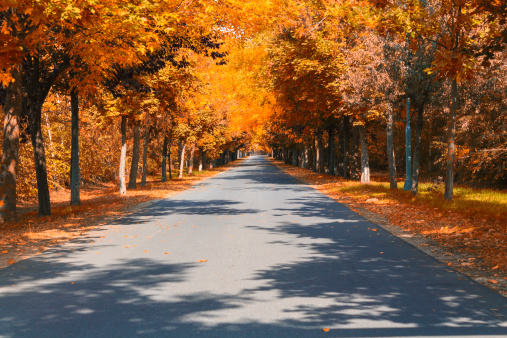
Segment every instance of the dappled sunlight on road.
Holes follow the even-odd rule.
[[[0,271],[0,335],[9,337],[28,336],[168,336],[185,337],[198,335],[222,337],[233,336],[321,336],[327,328],[330,336],[351,337],[416,337],[501,336],[507,333],[507,302],[504,298],[478,285],[312,189],[301,185],[271,166],[259,168],[264,179],[242,177],[244,169],[253,170],[255,166],[241,166],[217,177],[175,198],[162,201],[99,229],[70,243]],[[263,159],[253,158],[249,163],[266,163]],[[272,190],[277,181],[282,188]]]

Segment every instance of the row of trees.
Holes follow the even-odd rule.
[[[376,169],[388,169],[392,189],[396,187],[397,169],[405,167],[405,122],[409,113],[412,127],[412,149],[408,151],[412,160],[410,190],[416,195],[421,171],[445,176],[445,199],[452,199],[456,166],[461,181],[499,187],[507,187],[507,150],[505,104],[507,98],[506,73],[506,5],[479,1],[445,1],[430,0],[421,2],[403,1],[361,2],[350,8],[350,3],[328,1],[312,2],[300,1],[303,10],[286,14],[293,18],[274,31],[268,45],[270,84],[280,107],[268,124],[270,143],[277,157],[289,163],[321,172],[356,178],[368,184],[371,164]]]
[[[507,4],[482,0],[375,1],[291,0],[282,2],[238,0],[151,1],[88,0],[63,4],[56,0],[6,0],[0,6],[0,99],[4,113],[3,148],[0,178],[0,217],[5,220],[15,218],[18,192],[25,196],[37,193],[40,215],[51,214],[49,188],[58,185],[71,185],[71,204],[78,204],[81,181],[118,179],[120,194],[126,193],[128,170],[130,188],[135,188],[138,174],[143,185],[150,170],[167,180],[168,155],[178,153],[180,175],[187,155],[190,163],[198,153],[201,161],[233,158],[237,151],[257,145],[273,149],[277,156],[300,166],[369,182],[369,168],[389,169],[392,188],[396,187],[397,170],[406,166],[403,129],[409,113],[413,128],[411,190],[416,195],[421,171],[446,173],[446,198],[451,200],[457,156],[459,179],[505,186],[507,146],[505,135]],[[34,180],[38,189],[30,188]]]
[[[164,164],[172,140],[177,140],[182,158],[189,146],[192,153],[196,147],[211,158],[216,158],[227,149],[236,149],[243,135],[229,131],[229,114],[223,103],[202,100],[208,92],[217,89],[205,77],[226,55],[220,48],[226,39],[245,39],[267,22],[260,16],[270,12],[270,2],[253,2],[238,0],[216,2],[202,1],[84,1],[63,3],[53,0],[35,1],[25,0],[9,0],[0,4],[0,75],[4,121],[2,168],[0,175],[0,217],[5,220],[16,218],[17,191],[20,186],[27,183],[18,181],[19,164],[26,162],[26,158],[20,158],[20,146],[30,137],[34,163],[29,166],[35,173],[39,211],[39,215],[49,215],[51,211],[49,184],[59,180],[54,176],[48,179],[47,147],[51,140],[52,128],[64,128],[60,135],[71,132],[70,148],[62,148],[59,154],[51,154],[50,167],[56,168],[57,158],[66,158],[65,153],[70,153],[70,168],[71,204],[79,204],[79,188],[83,173],[80,157],[88,155],[83,162],[100,163],[101,151],[111,160],[113,149],[104,148],[108,145],[98,141],[97,148],[79,142],[79,128],[86,117],[87,132],[96,131],[102,139],[109,137],[111,146],[120,140],[119,173],[120,194],[126,192],[126,178],[127,130],[132,128],[133,146],[129,185],[134,189],[142,129],[144,134],[143,167],[147,168],[148,146],[152,139],[161,139]],[[69,97],[71,116],[69,124],[43,123],[55,119],[51,112],[62,111],[63,96]],[[96,177],[105,167],[98,166],[89,174]],[[52,109],[50,100],[59,105],[58,109]],[[143,170],[142,182],[145,182],[147,170]],[[119,138],[110,133],[119,129]]]

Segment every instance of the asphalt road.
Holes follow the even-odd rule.
[[[0,337],[131,337],[135,336],[194,337],[479,337],[507,337],[507,299],[472,281],[364,219],[340,204],[302,184],[273,166],[262,156],[248,158],[240,165],[167,200],[163,200],[74,241],[13,265],[0,271]]]

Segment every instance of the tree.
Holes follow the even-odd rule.
[[[4,131],[3,152],[1,165],[0,182],[0,218],[4,221],[13,220],[17,218],[17,208],[16,210],[17,194],[16,187],[17,175],[20,127],[19,114],[22,108],[22,96],[21,75],[19,69],[13,68],[11,72],[13,80],[7,87],[6,96],[4,124]]]

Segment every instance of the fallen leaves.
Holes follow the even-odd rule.
[[[325,332],[329,332],[331,330],[328,328],[323,328],[324,333]]]
[[[117,192],[117,186],[115,182],[103,182],[100,186],[84,187],[81,191],[81,206],[72,208],[70,214],[68,211],[69,207],[68,202],[69,190],[64,189],[50,191],[53,216],[46,218],[43,223],[37,215],[37,201],[20,202],[17,209],[22,211],[19,215],[19,222],[5,222],[0,230],[0,248],[12,245],[32,247],[42,243],[52,245],[83,235],[90,230],[113,217],[117,217],[138,209],[136,205],[153,200],[165,198],[187,189],[197,182],[227,170],[240,162],[235,162],[226,166],[214,168],[196,176],[186,176],[182,179],[164,183],[159,182],[157,178],[149,178],[149,184],[157,189],[150,189],[129,190],[126,196],[119,196]],[[9,252],[8,255],[18,255],[14,252]]]
[[[408,199],[402,190],[391,192],[385,197],[378,197],[379,191],[385,195],[385,191],[372,185],[365,187],[356,182],[329,175],[318,175],[309,170],[299,168],[273,160],[273,164],[279,167],[288,174],[306,183],[359,213],[364,215],[375,223],[380,222],[388,222],[389,226],[395,226],[414,234],[422,235],[436,241],[443,250],[462,254],[469,257],[477,257],[477,262],[471,260],[463,264],[454,258],[449,266],[465,268],[467,274],[483,274],[487,271],[497,271],[504,276],[507,272],[507,229],[503,218],[487,218],[479,213],[470,218],[465,209],[447,210],[429,204],[425,204],[417,199]],[[436,201],[442,205],[443,201]],[[375,192],[377,197],[372,197]]]
[[[202,260],[197,261],[201,263],[209,261],[206,259],[200,259]]]

